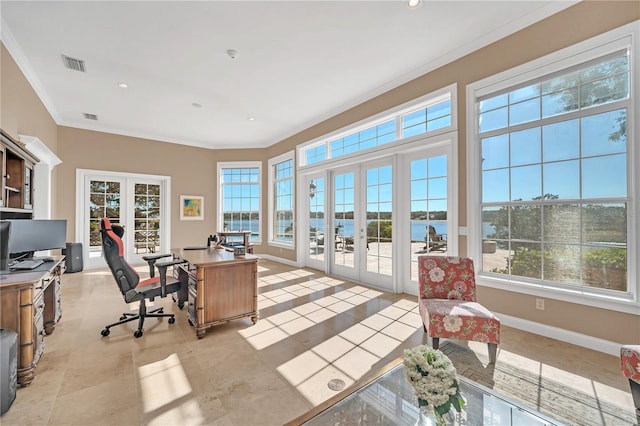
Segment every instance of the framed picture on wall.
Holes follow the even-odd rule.
[[[204,197],[202,196],[180,195],[180,220],[204,220]]]

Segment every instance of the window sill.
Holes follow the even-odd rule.
[[[519,293],[593,307],[631,314],[640,315],[640,301],[634,300],[631,294],[627,293],[615,295],[609,292],[598,294],[585,291],[579,287],[573,288],[566,288],[554,287],[540,283],[530,283],[510,280],[506,278],[502,278],[479,274],[476,277],[476,282],[479,286],[483,286],[511,292]]]

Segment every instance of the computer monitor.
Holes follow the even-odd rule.
[[[0,271],[4,271],[8,270],[9,252],[9,243],[11,227],[11,222],[4,220],[0,220]]]
[[[66,248],[66,220],[44,220],[16,219],[7,221],[11,223],[11,231],[9,241],[9,252],[11,258],[20,257],[31,257],[35,251]]]

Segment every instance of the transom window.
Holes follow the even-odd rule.
[[[302,165],[309,165],[370,149],[378,146],[391,143],[414,136],[426,134],[444,129],[451,130],[452,124],[451,90],[447,89],[444,94],[434,95],[429,95],[408,105],[401,106],[398,110],[391,113],[388,112],[381,117],[372,117],[333,137],[325,138],[319,142],[313,142],[306,146],[301,148]]]
[[[218,163],[221,200],[219,216],[222,230],[237,231],[251,231],[250,242],[260,242],[260,168],[259,163],[247,162],[249,163]]]
[[[628,292],[628,217],[630,196],[627,185],[629,164],[627,140],[627,120],[631,113],[629,49],[623,50],[553,73],[529,82],[505,88],[477,98],[477,125],[481,184],[482,272],[526,280],[539,280],[565,286],[604,291]]]

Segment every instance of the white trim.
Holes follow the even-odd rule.
[[[255,256],[276,262],[285,264],[286,265],[299,268],[304,267],[302,263],[302,262],[293,261],[288,259],[286,259],[271,255],[261,253]]]
[[[51,176],[53,168],[63,161],[45,145],[39,138],[26,135],[18,135],[20,141],[24,143],[27,150],[37,157],[40,161],[34,165],[33,174],[33,219],[50,219],[52,211],[52,187]]]
[[[502,325],[533,333],[571,344],[619,357],[621,344],[587,335],[523,319],[496,312],[493,313],[500,319]]]
[[[259,172],[258,180],[259,190],[259,203],[258,208],[259,216],[258,231],[260,239],[256,241],[251,241],[255,245],[261,245],[263,238],[262,221],[263,223],[263,210],[262,212],[263,198],[262,194],[263,192],[262,164],[261,161],[235,161],[231,162],[217,162],[217,190],[218,194],[217,213],[218,228],[223,231],[224,222],[223,215],[223,194],[222,169],[242,168],[258,168]]]
[[[292,206],[293,210],[293,223],[296,224],[296,187],[295,183],[296,177],[296,171],[295,150],[292,150],[272,158],[268,160],[268,235],[267,244],[271,246],[283,248],[291,250],[295,250],[295,236],[298,227],[294,225],[293,239],[291,243],[280,241],[274,239],[274,224],[275,202],[275,186],[274,167],[283,162],[291,160],[292,162],[292,180],[293,202]]]
[[[636,146],[640,129],[640,121],[635,118],[637,107],[640,103],[640,79],[637,64],[640,53],[640,21],[636,21],[587,40],[468,85],[466,91],[467,137],[467,215],[468,237],[467,254],[474,259],[481,259],[481,216],[480,212],[481,196],[480,163],[479,159],[480,151],[478,130],[476,125],[478,114],[476,100],[479,96],[542,77],[556,71],[576,65],[626,48],[630,48],[630,90],[631,98],[627,120],[627,143],[628,157],[633,167],[628,167],[629,217],[629,242],[627,248],[627,256],[629,292],[617,295],[596,289],[592,291],[583,287],[568,288],[505,278],[482,274],[477,275],[477,284],[509,291],[532,295],[631,314],[640,315],[640,283],[638,279],[640,260],[640,239],[637,234],[640,227],[640,215],[636,211],[640,198],[640,174],[635,170],[640,164],[640,149]]]

